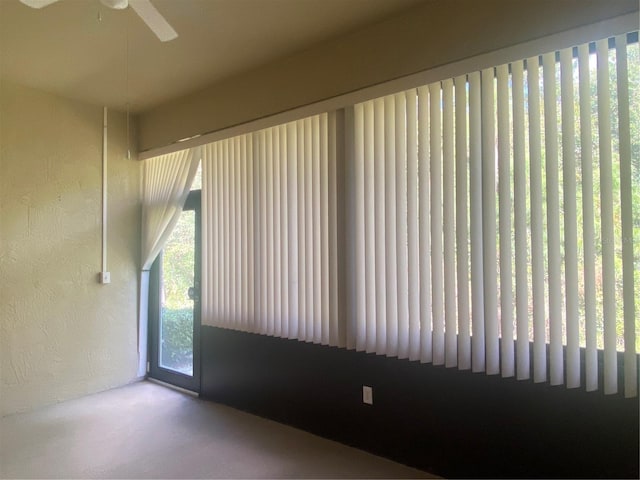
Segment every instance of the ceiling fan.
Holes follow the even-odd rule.
[[[131,7],[162,42],[173,40],[179,35],[176,32],[149,0],[100,0],[102,4],[110,8],[120,10]],[[20,0],[20,2],[32,8],[43,8],[60,0]]]

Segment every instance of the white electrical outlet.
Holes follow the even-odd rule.
[[[100,272],[99,276],[100,278],[100,283],[105,284],[109,284],[110,282],[110,272]]]
[[[363,385],[363,403],[370,405],[373,405],[373,391],[371,386],[369,386]]]

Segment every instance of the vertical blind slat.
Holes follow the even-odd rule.
[[[288,173],[288,165],[290,161],[289,155],[287,131],[286,126],[280,126],[280,152],[281,156],[280,173],[281,178],[280,181],[281,190],[280,197],[281,241],[280,245],[281,273],[281,335],[285,338],[290,338],[289,327],[289,320],[290,316],[289,305],[289,293],[290,289],[289,274],[289,216],[288,212],[289,196]]]
[[[354,106],[355,164],[355,222],[356,236],[355,240],[356,272],[356,350],[361,351],[366,349],[366,341],[367,331],[366,292],[367,282],[365,262],[366,251],[365,240],[365,169],[364,108],[362,104]]]
[[[329,313],[330,319],[330,345],[335,346],[343,346],[339,331],[338,294],[338,244],[337,237],[338,233],[337,192],[337,149],[338,149],[336,132],[338,127],[336,123],[336,113],[332,112],[328,114],[328,170],[329,184],[328,188],[329,232],[329,299],[330,309]]]
[[[616,314],[615,305],[615,262],[613,218],[613,192],[611,138],[611,131],[609,69],[608,39],[603,39],[596,42],[597,60],[598,129],[599,133],[601,224],[602,262],[603,315],[604,327],[604,388],[605,394],[613,394],[617,392]]]
[[[468,213],[467,203],[468,199],[467,173],[468,167],[467,138],[467,79],[465,75],[456,77],[454,81],[455,87],[455,202],[456,258],[457,313],[458,335],[458,369],[465,370],[471,368],[471,345],[469,307],[469,294]]]
[[[217,211],[218,202],[217,199],[218,181],[216,173],[216,160],[213,155],[214,151],[213,145],[206,145],[207,152],[203,166],[203,178],[207,185],[211,185],[212,189],[206,189],[202,192],[203,200],[203,210],[202,214],[204,218],[213,220],[205,224],[207,229],[208,238],[212,240],[211,242],[203,242],[206,252],[206,258],[203,250],[203,265],[208,266],[215,266],[213,272],[208,268],[203,269],[202,287],[204,303],[203,308],[203,322],[212,321],[212,323],[217,321],[217,309],[219,304],[218,295],[219,288],[218,283],[219,268],[217,268],[218,262],[218,229],[216,223],[220,217]]]
[[[429,93],[428,87],[419,87],[418,92],[418,147],[419,205],[419,236],[420,252],[424,252],[420,256],[420,361],[423,363],[432,361],[432,344],[431,271],[430,256],[425,253],[431,251],[430,232],[430,175],[429,171],[430,155],[430,126],[429,122],[430,116]]]
[[[212,162],[212,173],[213,177],[216,181],[216,186],[215,195],[212,200],[214,210],[216,215],[215,220],[215,235],[217,239],[217,243],[216,248],[215,275],[217,287],[216,289],[214,310],[215,314],[215,321],[219,323],[222,319],[222,307],[223,303],[222,288],[223,273],[222,262],[223,237],[222,212],[222,188],[220,184],[221,174],[221,160],[217,153],[217,148],[212,148],[213,161]]]
[[[419,219],[418,190],[419,186],[418,165],[417,108],[417,100],[416,89],[406,92],[407,118],[407,183],[408,253],[408,281],[409,335],[409,360],[416,360],[420,359],[420,288],[419,245]]]
[[[430,203],[431,223],[431,273],[433,344],[433,365],[441,365],[445,363],[444,313],[443,276],[443,241],[442,237],[443,225],[442,200],[442,135],[441,102],[441,87],[439,83],[429,84],[430,103],[430,173],[431,199]]]
[[[234,252],[235,242],[235,217],[234,206],[235,200],[234,189],[234,177],[233,146],[233,139],[228,139],[225,143],[225,159],[227,170],[227,180],[228,184],[226,190],[227,210],[226,208],[227,222],[226,227],[229,233],[227,253],[228,257],[227,262],[227,271],[229,276],[227,308],[228,311],[227,320],[231,325],[235,324],[235,264]]]
[[[235,298],[236,308],[235,319],[236,323],[242,324],[242,299],[241,285],[242,279],[242,262],[241,258],[242,254],[241,245],[240,225],[241,215],[241,201],[240,196],[241,192],[240,171],[240,162],[234,161],[235,166],[234,171],[235,175],[234,182],[234,195],[235,199],[234,220],[235,235],[236,239],[234,252],[236,276],[235,277]],[[234,143],[235,157],[238,158],[240,154],[240,138],[235,138]]]
[[[580,364],[578,310],[577,233],[577,220],[575,142],[575,125],[573,74],[573,61],[572,48],[560,51],[561,77],[562,140],[563,175],[562,179],[564,199],[563,211],[564,215],[565,301],[567,346],[566,350],[567,388],[575,388],[580,386]]]
[[[237,305],[236,310],[236,323],[243,324],[244,320],[242,315],[243,311],[242,292],[242,247],[241,224],[242,215],[241,186],[241,162],[235,160],[235,182],[234,186],[235,194],[235,216],[234,221],[236,240],[235,252],[236,268],[235,300]],[[234,140],[234,144],[236,158],[241,157],[240,137]]]
[[[281,180],[279,173],[282,160],[279,145],[280,145],[279,130],[275,128],[269,131],[270,141],[272,186],[273,202],[271,206],[273,223],[271,253],[273,260],[273,328],[271,332],[274,336],[281,336],[282,319],[281,298],[281,252],[280,248],[281,242],[281,214],[280,210]]]
[[[409,316],[408,293],[408,252],[407,248],[408,236],[407,213],[407,121],[406,117],[407,113],[406,98],[403,92],[395,96],[396,146],[396,227],[397,268],[398,340],[398,358],[409,358]]]
[[[247,201],[248,194],[247,181],[247,165],[246,136],[239,137],[241,150],[240,157],[240,181],[239,194],[241,199],[240,226],[241,258],[241,319],[243,330],[247,331],[247,323],[249,318],[248,311],[248,260],[247,256],[248,252],[248,233],[247,224],[248,220]]]
[[[314,291],[313,296],[314,300],[313,317],[314,336],[313,343],[321,343],[322,339],[322,316],[321,267],[321,237],[320,232],[321,216],[320,173],[320,135],[319,118],[314,116],[312,120],[313,136],[312,189],[313,193],[312,200],[313,224],[312,223],[313,241],[313,287]]]
[[[527,270],[528,266],[527,237],[527,207],[525,143],[524,84],[524,68],[523,61],[512,62],[513,104],[513,158],[514,180],[514,248],[516,287],[516,372],[518,380],[530,379],[529,324],[528,299],[529,298]]]
[[[472,302],[472,372],[482,372],[486,369],[485,343],[484,298],[483,235],[482,231],[483,223],[482,213],[483,209],[482,180],[482,153],[481,146],[482,136],[481,87],[481,73],[474,72],[469,75],[469,149],[470,193],[471,286]]]
[[[453,367],[457,365],[457,324],[455,274],[455,220],[454,197],[454,142],[453,79],[447,79],[442,84],[443,102],[442,112],[443,116],[442,162],[443,190],[443,231],[444,287],[445,343],[445,367]]]
[[[545,111],[544,120],[546,191],[547,223],[547,235],[549,319],[550,342],[549,349],[550,379],[551,385],[559,385],[563,383],[562,325],[563,321],[562,302],[562,290],[560,241],[559,212],[560,206],[559,202],[558,169],[558,138],[555,53],[543,54],[544,107]]]
[[[376,301],[375,228],[375,204],[374,137],[374,110],[372,102],[368,102],[364,106],[364,187],[365,243],[364,247],[366,278],[366,352],[376,352]]]
[[[582,226],[584,295],[585,351],[585,377],[587,393],[598,389],[598,366],[596,328],[595,246],[595,232],[593,212],[593,163],[591,141],[591,84],[589,70],[589,45],[585,44],[578,47],[578,64],[580,99],[580,163],[582,178]]]
[[[634,263],[633,214],[631,152],[631,143],[629,101],[629,81],[627,59],[627,42],[626,35],[620,35],[615,38],[616,46],[616,55],[619,141],[620,171],[621,213],[623,296],[624,320],[624,392],[626,398],[637,396],[637,365],[635,343],[635,321],[636,315],[635,306]]]
[[[305,150],[304,157],[305,187],[305,246],[306,252],[305,259],[306,265],[305,269],[306,273],[306,293],[305,291],[306,305],[305,317],[306,325],[306,342],[314,342],[314,320],[313,316],[315,299],[313,285],[314,281],[313,272],[313,237],[312,232],[314,217],[313,219],[312,186],[312,156],[313,152],[312,127],[312,123],[311,119],[305,119],[304,124],[304,146]]]
[[[502,377],[513,377],[515,372],[513,332],[512,257],[511,237],[512,233],[511,216],[512,211],[511,186],[511,166],[509,120],[509,78],[508,65],[505,64],[497,67],[497,117],[498,151],[499,231],[500,309],[501,340],[500,345],[501,371]]]
[[[235,143],[235,139],[229,139],[227,152],[229,164],[229,231],[231,236],[229,240],[229,272],[231,279],[229,286],[229,321],[232,325],[236,324],[238,311],[236,299],[237,287],[236,269],[237,257],[236,253],[237,249],[236,222],[237,215],[236,206],[236,180]]]
[[[532,296],[533,310],[532,319],[533,323],[534,375],[534,383],[547,381],[546,337],[545,330],[545,317],[546,313],[544,289],[543,218],[542,205],[543,201],[542,192],[541,128],[540,105],[539,70],[539,56],[527,58],[527,77],[529,128],[530,187],[531,220]]]
[[[387,96],[384,100],[384,123],[385,147],[384,151],[386,184],[385,189],[385,220],[386,268],[386,292],[387,296],[386,309],[386,322],[387,356],[398,356],[398,317],[397,266],[397,248],[395,230],[395,224],[397,212],[396,199],[396,152],[395,97]]]
[[[220,305],[218,308],[219,321],[224,325],[227,321],[226,310],[226,279],[225,275],[226,271],[225,267],[226,245],[225,239],[226,235],[225,224],[226,213],[225,208],[225,190],[224,185],[226,181],[224,166],[224,144],[220,144],[216,151],[217,159],[217,164],[218,178],[220,179],[218,205],[219,216],[218,223],[219,247],[218,259],[219,283],[219,297]]]
[[[298,339],[302,341],[307,341],[306,324],[306,277],[306,194],[305,149],[305,145],[304,120],[296,121],[297,161],[298,185],[298,290],[298,312],[299,324]]]
[[[482,70],[482,203],[483,207],[482,211],[484,294],[486,362],[486,371],[488,375],[499,374],[499,336],[497,314],[497,272],[496,243],[496,189],[495,140],[495,103],[494,68]]]
[[[380,354],[386,354],[387,350],[386,335],[387,337],[386,306],[386,266],[385,211],[386,187],[385,183],[384,140],[385,125],[384,120],[384,99],[374,100],[374,131],[375,135],[374,146],[374,152],[375,188],[376,192],[375,201],[375,241],[376,257],[375,268],[376,276],[375,280],[376,296],[376,324],[377,340],[376,351]]]
[[[236,296],[237,290],[236,286],[237,268],[236,247],[237,243],[236,226],[236,220],[237,216],[236,207],[236,186],[235,181],[236,177],[235,172],[236,168],[235,155],[235,139],[229,139],[227,142],[228,148],[225,153],[228,163],[228,178],[229,182],[228,189],[228,195],[229,203],[228,211],[229,244],[229,257],[228,261],[229,265],[229,320],[230,324],[236,324],[237,320],[237,305]]]
[[[223,163],[224,187],[223,186],[224,194],[223,201],[224,233],[229,232],[230,220],[230,198],[229,193],[230,177],[229,166],[228,141],[225,141],[222,146]],[[224,234],[224,249],[223,256],[224,268],[224,279],[230,279],[230,235]],[[224,323],[229,324],[231,315],[230,294],[230,283],[224,282]]]
[[[268,333],[269,317],[269,302],[268,297],[270,280],[268,266],[268,241],[269,235],[267,226],[268,224],[268,174],[266,133],[262,131],[258,139],[260,147],[261,193],[262,199],[261,210],[261,235],[262,233],[261,244],[262,248],[261,255],[261,283],[260,281],[262,310],[261,323],[260,327],[263,332]]]
[[[217,290],[218,300],[215,307],[215,322],[223,323],[224,294],[223,293],[222,279],[224,278],[223,251],[224,246],[223,227],[223,188],[221,183],[222,175],[222,159],[219,153],[222,144],[217,144],[212,149],[214,176],[218,182],[216,196],[214,200],[215,204],[216,217],[215,222],[216,234],[218,237],[218,250],[216,253],[216,261],[215,265],[218,282],[218,288]]]
[[[251,252],[254,267],[253,268],[252,296],[254,317],[251,323],[251,331],[261,332],[262,304],[262,290],[261,286],[262,272],[262,256],[260,239],[262,234],[261,221],[262,217],[261,212],[264,204],[261,193],[262,189],[261,179],[260,150],[258,143],[259,133],[253,133],[248,135],[248,140],[252,154],[250,165],[251,174],[250,181],[253,187],[251,193],[252,223],[253,237],[254,239]]]
[[[288,159],[287,168],[288,190],[288,245],[289,287],[289,338],[294,339],[299,337],[299,288],[298,229],[298,174],[297,170],[298,156],[297,134],[296,123],[291,123],[287,125],[287,139]]]
[[[254,246],[255,242],[255,191],[254,174],[255,176],[254,165],[253,134],[248,134],[246,138],[248,157],[247,161],[248,169],[248,227],[249,244],[248,249],[248,265],[251,272],[251,276],[249,282],[249,292],[248,297],[249,307],[249,331],[255,331],[255,320],[256,316],[255,297],[255,282],[252,281],[255,274],[253,269],[255,264],[255,250]]]
[[[275,225],[274,180],[273,136],[273,131],[269,129],[266,133],[266,158],[267,180],[267,216],[266,220],[267,240],[266,248],[267,262],[267,283],[266,287],[267,291],[267,334],[271,336],[275,331],[275,315],[276,307],[275,303],[276,285],[276,275],[274,250],[275,246],[275,232],[277,228]]]
[[[216,280],[215,303],[213,306],[213,318],[215,322],[222,323],[222,309],[223,303],[222,286],[221,281],[223,277],[222,251],[223,245],[223,237],[222,220],[223,216],[222,207],[222,193],[220,164],[220,158],[218,154],[218,149],[220,145],[213,145],[211,149],[211,157],[212,177],[215,182],[216,188],[215,187],[212,209],[215,213],[214,224],[214,231],[217,241],[214,266],[215,270],[214,276]]]
[[[321,260],[321,305],[322,333],[321,342],[324,346],[329,344],[330,337],[329,298],[329,211],[328,190],[329,192],[328,153],[327,117],[324,113],[320,119],[320,194],[321,206],[320,213],[321,223],[317,226],[320,228],[321,246],[320,254]]]

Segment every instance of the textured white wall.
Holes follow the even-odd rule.
[[[137,269],[139,254],[140,199],[139,188],[141,163],[126,159],[126,123],[123,114],[110,114],[108,182],[109,228],[108,261],[112,284],[99,285],[97,275],[101,268],[101,183],[102,109],[67,100],[29,88],[3,82],[0,86],[0,415],[6,415],[124,384],[135,379],[137,356]]]

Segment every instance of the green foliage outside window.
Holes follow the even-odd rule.
[[[181,371],[192,368],[193,354],[192,348],[193,344],[193,313],[191,308],[183,309],[171,309],[163,308],[162,313],[162,318],[163,322],[162,327],[163,334],[162,351],[162,357],[163,365],[170,368]]]
[[[183,211],[176,225],[169,241],[163,250],[162,267],[162,279],[161,346],[161,363],[163,367],[177,370],[191,375],[193,366],[193,302],[188,296],[188,289],[193,286],[194,274],[194,253],[195,219],[193,211]]]

